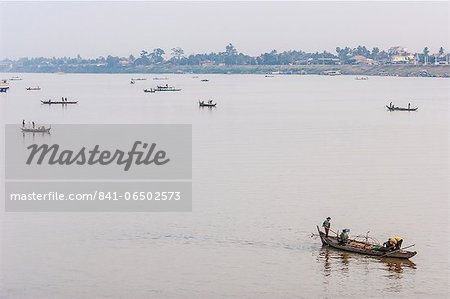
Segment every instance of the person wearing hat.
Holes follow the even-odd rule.
[[[325,231],[326,237],[328,237],[329,232],[331,225],[330,220],[331,222],[331,217],[327,217],[325,221],[323,222],[322,227],[323,227]]]
[[[391,246],[390,247],[394,250],[399,250],[401,247],[403,240],[403,238],[398,236],[390,237],[388,241]]]

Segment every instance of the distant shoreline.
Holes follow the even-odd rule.
[[[120,69],[96,68],[86,68],[82,67],[74,68],[68,68],[63,70],[51,69],[39,69],[17,68],[9,70],[1,70],[5,73],[58,73],[56,72],[71,73],[114,74],[130,74],[134,73],[149,74],[218,74],[303,74],[317,75],[322,74],[327,71],[338,71],[343,75],[372,76],[388,76],[411,77],[450,77],[450,65],[411,65],[407,64],[389,65],[383,65],[256,65],[244,65],[222,66],[217,65],[207,66],[182,66],[160,65],[140,67],[125,67]]]

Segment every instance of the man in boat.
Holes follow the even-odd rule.
[[[331,217],[327,217],[325,221],[323,222],[322,227],[323,227],[325,231],[326,237],[328,237],[329,232],[331,225],[330,220],[331,222]]]
[[[32,126],[34,130],[35,127],[35,123],[36,122],[32,121]]]
[[[346,244],[348,242],[349,238],[349,234],[350,230],[348,229],[343,229],[343,230],[340,235],[340,240],[339,240],[341,244]]]
[[[389,243],[386,245],[388,245],[387,247],[392,250],[399,250],[401,247],[403,241],[402,237],[396,236],[390,238],[387,240],[389,241],[384,244]]]
[[[22,123],[22,127],[25,127],[25,120],[23,120]]]

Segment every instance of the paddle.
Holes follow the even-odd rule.
[[[402,250],[415,246],[415,244],[399,249],[395,250],[391,252],[389,252],[381,256],[382,257],[386,256],[390,254],[392,254],[401,250]]]

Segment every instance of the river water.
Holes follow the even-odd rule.
[[[21,74],[23,81],[11,81],[11,91],[0,96],[3,123],[19,123],[24,119],[44,124],[141,123],[187,123],[193,125],[193,211],[185,213],[1,213],[1,265],[0,298],[336,298],[347,297],[446,298],[449,294],[449,103],[449,80],[437,78],[370,77],[367,81],[357,80],[352,76],[277,76],[270,78],[258,75],[164,75],[169,81],[154,81],[151,75]],[[389,259],[383,260],[322,248],[320,240],[310,236],[328,215],[332,217],[332,230],[351,228],[351,235],[369,234],[383,241],[394,234],[404,237],[404,246],[414,244],[418,254],[408,262]],[[57,99],[62,97],[79,100],[79,104],[67,107],[40,105],[40,100]],[[144,93],[143,89],[166,83],[182,88],[182,92]],[[397,106],[419,106],[418,112],[389,112],[384,106],[392,101]],[[197,101],[211,99],[219,102],[216,109],[199,109]],[[129,83],[132,76],[149,78],[133,85]],[[41,86],[41,91],[25,91],[26,86]]]

